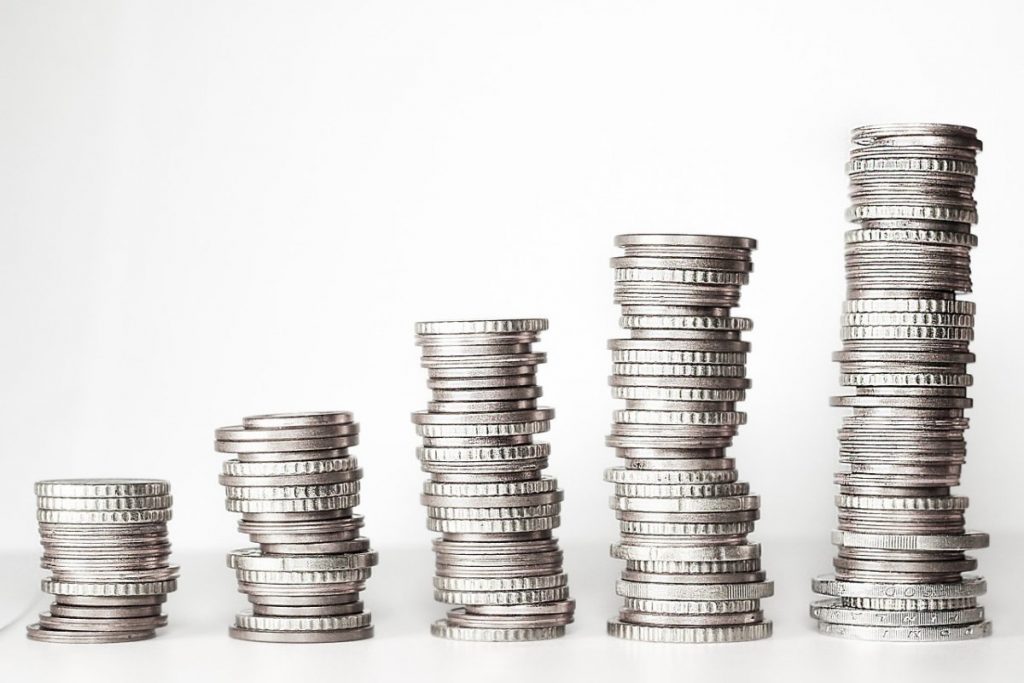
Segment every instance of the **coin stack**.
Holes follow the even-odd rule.
[[[457,606],[430,628],[433,635],[456,640],[500,642],[549,639],[563,636],[575,610],[562,565],[562,553],[552,532],[558,526],[562,494],[554,478],[542,476],[551,450],[548,444],[533,442],[533,435],[548,431],[554,410],[536,407],[543,390],[536,384],[536,369],[546,358],[531,347],[548,324],[543,318],[446,322],[423,322],[416,325],[416,342],[422,349],[422,366],[427,368],[432,399],[427,410],[413,413],[413,421],[424,445],[416,451],[423,470],[429,473],[421,500],[428,510],[428,528],[442,535],[432,543],[436,555],[435,600]]]
[[[167,625],[167,616],[161,613],[167,594],[175,590],[179,567],[169,565],[170,549],[167,532],[172,502],[168,481],[154,480],[112,479],[80,480],[46,480],[35,483],[41,543],[44,549],[41,566],[51,573],[42,583],[42,590],[55,596],[48,612],[40,614],[39,622],[28,627],[28,638],[39,641],[66,643],[109,643],[153,639],[157,628]]]
[[[964,552],[988,546],[988,535],[964,530],[967,497],[951,495],[966,457],[964,410],[972,405],[966,393],[972,379],[966,368],[975,359],[968,346],[973,336],[974,304],[957,298],[957,294],[971,291],[970,250],[977,242],[970,229],[977,217],[973,193],[976,171],[975,158],[982,145],[971,127],[931,124],[898,124],[855,128],[848,170],[852,202],[847,219],[860,225],[846,234],[847,296],[841,322],[843,349],[833,357],[840,365],[841,385],[853,388],[853,394],[834,398],[831,404],[854,409],[839,430],[841,472],[836,474],[838,526],[831,539],[838,548],[834,575],[815,578],[812,589],[827,597],[810,606],[821,633],[850,638],[887,641],[946,641],[983,637],[992,631],[976,598],[986,590],[983,578],[961,574],[976,568],[977,561]]]
[[[233,638],[259,642],[316,643],[360,640],[373,636],[370,613],[365,611],[359,598],[378,556],[369,547],[369,540],[359,535],[364,519],[352,511],[358,503],[362,471],[348,450],[358,443],[359,427],[350,412],[314,412],[250,416],[243,419],[242,425],[216,429],[216,450],[238,457],[224,463],[220,483],[225,487],[227,509],[242,514],[238,529],[260,547],[233,551],[227,556],[228,566],[235,570],[240,592],[246,594],[252,609],[238,614],[229,632]]]
[[[760,546],[746,541],[759,515],[759,500],[739,478],[733,461],[725,452],[746,416],[735,408],[749,386],[744,365],[749,346],[740,336],[753,325],[749,319],[730,316],[730,309],[739,303],[741,286],[748,282],[755,240],[738,237],[671,234],[619,235],[614,242],[626,252],[610,262],[615,272],[615,301],[622,306],[621,325],[631,337],[608,342],[613,356],[612,395],[626,403],[616,414],[608,442],[624,465],[607,469],[605,479],[615,485],[611,504],[620,523],[620,542],[611,547],[611,556],[627,561],[616,591],[626,601],[617,618],[608,622],[608,634],[634,640],[681,643],[736,642],[770,637],[772,622],[764,620],[759,601],[774,592],[760,565]]]

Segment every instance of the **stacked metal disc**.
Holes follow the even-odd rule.
[[[966,457],[964,409],[969,408],[967,364],[975,360],[968,347],[973,336],[974,304],[956,297],[971,290],[970,249],[977,243],[970,230],[977,217],[973,193],[976,171],[975,158],[982,145],[971,127],[930,124],[864,126],[853,131],[853,148],[848,166],[852,204],[847,217],[859,226],[846,234],[847,297],[841,323],[843,350],[835,354],[843,385],[854,393],[834,398],[832,404],[853,409],[839,430],[841,472],[836,475],[838,526],[831,539],[838,548],[834,575],[814,579],[814,591],[829,597],[810,606],[822,633],[851,638],[888,641],[944,641],[982,637],[992,630],[976,600],[985,590],[984,579],[962,575],[978,564],[964,552],[988,546],[988,535],[964,530],[967,498],[952,494]]]
[[[167,617],[161,613],[167,594],[175,590],[179,567],[169,565],[170,547],[167,532],[172,502],[169,483],[159,480],[108,479],[78,480],[44,480],[35,484],[38,509],[37,516],[43,553],[42,565],[51,575],[42,581],[42,590],[55,596],[48,612],[40,615],[39,622],[28,627],[28,637],[37,641],[68,643],[107,643],[143,640],[155,637],[157,628],[167,625]]]
[[[554,410],[536,407],[542,391],[536,380],[536,370],[546,357],[531,348],[548,323],[543,318],[446,322],[423,322],[416,325],[416,342],[422,349],[422,365],[427,369],[432,397],[427,410],[412,415],[423,444],[417,452],[423,470],[430,474],[421,499],[428,511],[428,528],[442,534],[433,544],[436,557],[435,600],[457,606],[430,628],[435,636],[458,640],[499,642],[549,639],[562,636],[575,611],[554,530],[558,526],[562,494],[554,478],[542,476],[551,450],[548,444],[533,441],[533,435],[548,431]]]
[[[227,510],[242,513],[238,528],[260,547],[237,550],[227,556],[228,566],[235,570],[239,588],[251,604],[251,610],[238,614],[229,632],[232,637],[248,641],[301,643],[336,642],[366,639],[373,635],[370,612],[365,612],[359,598],[378,556],[360,534],[364,519],[353,512],[358,502],[362,471],[349,449],[358,443],[359,427],[350,412],[314,412],[250,416],[243,419],[242,425],[216,429],[216,451],[234,454],[236,458],[224,463],[220,483],[226,488]]]
[[[621,326],[629,332],[629,338],[609,341],[613,357],[612,394],[626,403],[616,412],[608,443],[622,460],[622,466],[607,469],[605,479],[615,485],[611,503],[620,524],[620,541],[610,549],[613,557],[627,561],[616,591],[626,601],[617,618],[608,622],[608,634],[634,640],[682,643],[733,642],[770,637],[772,622],[764,620],[759,601],[774,592],[760,566],[760,546],[746,540],[759,516],[759,497],[751,495],[725,452],[746,416],[735,408],[749,386],[745,366],[749,345],[740,336],[753,325],[749,319],[731,316],[730,309],[739,303],[741,286],[748,282],[755,240],[738,237],[672,234],[618,235],[616,243],[626,254],[610,260],[615,272],[615,300],[622,308]]]

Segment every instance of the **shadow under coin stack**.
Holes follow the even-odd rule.
[[[216,450],[238,457],[224,463],[220,483],[226,488],[227,510],[242,513],[238,528],[260,547],[238,550],[227,555],[228,566],[235,570],[240,592],[246,594],[253,610],[238,614],[229,634],[240,640],[286,643],[317,643],[361,640],[373,636],[370,613],[364,611],[359,595],[377,562],[377,554],[369,548],[369,540],[359,535],[364,519],[352,511],[359,502],[359,488],[362,471],[348,449],[358,443],[359,427],[349,412],[315,412],[244,417],[242,425],[216,429]]]
[[[611,503],[620,524],[620,542],[612,546],[611,556],[627,561],[616,591],[625,601],[618,618],[608,622],[608,634],[632,640],[680,643],[737,642],[770,637],[772,622],[764,620],[759,601],[774,592],[760,565],[760,546],[746,541],[759,515],[759,497],[751,495],[725,452],[746,415],[735,410],[749,386],[744,365],[749,346],[740,336],[753,325],[749,319],[732,317],[729,310],[739,304],[741,286],[748,282],[754,240],[738,237],[671,234],[619,235],[615,242],[626,254],[610,261],[615,271],[615,300],[622,308],[621,326],[629,331],[630,338],[609,341],[613,359],[612,394],[626,403],[616,414],[608,442],[624,466],[607,469],[605,479],[615,485]]]
[[[416,324],[416,343],[422,347],[422,366],[428,370],[428,385],[433,395],[427,411],[413,413],[413,421],[424,445],[417,452],[423,470],[430,474],[421,499],[428,511],[428,528],[443,535],[432,544],[436,555],[435,600],[457,606],[430,628],[435,636],[464,641],[521,641],[560,638],[573,618],[574,606],[562,566],[562,553],[552,532],[558,525],[562,495],[554,478],[541,476],[548,464],[549,444],[533,442],[533,435],[548,431],[554,410],[535,406],[542,392],[536,381],[536,368],[546,357],[530,347],[547,325],[543,318],[448,322],[425,322]]]
[[[970,226],[977,221],[973,196],[976,154],[982,147],[973,128],[934,124],[868,126],[853,131],[853,148],[848,166],[852,204],[847,216],[860,226],[846,234],[847,297],[842,318],[843,349],[833,357],[840,364],[841,384],[855,393],[834,398],[831,404],[854,409],[839,431],[841,472],[837,474],[838,531],[833,532],[835,575],[814,579],[813,590],[828,597],[810,606],[821,633],[849,638],[886,641],[943,641],[979,638],[992,632],[976,599],[986,590],[983,578],[961,575],[976,568],[976,561],[964,552],[988,546],[988,535],[964,530],[965,497],[951,495],[966,456],[964,409],[972,406],[965,390],[972,380],[965,367],[975,359],[968,346],[973,336],[974,304],[956,299],[958,293],[971,291],[970,250],[976,243]]]
[[[39,622],[28,627],[28,638],[39,641],[66,643],[110,643],[153,639],[157,628],[167,625],[167,617],[161,613],[167,594],[175,590],[179,567],[169,565],[170,549],[167,530],[172,501],[169,484],[161,480],[99,479],[91,480],[48,480],[35,484],[41,542],[44,549],[41,566],[52,574],[42,582],[42,590],[55,596],[48,612],[40,615]]]

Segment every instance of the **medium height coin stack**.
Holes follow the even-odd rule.
[[[238,614],[229,632],[232,637],[248,641],[304,643],[353,641],[372,637],[371,613],[365,612],[358,597],[378,560],[367,539],[359,535],[364,519],[352,511],[358,503],[362,471],[349,449],[358,443],[359,426],[348,411],[247,416],[241,425],[216,429],[216,450],[238,457],[224,463],[220,483],[225,487],[227,510],[242,513],[238,528],[260,547],[237,550],[227,556],[228,565],[235,570],[239,591],[246,594],[253,609]]]
[[[41,564],[51,575],[42,582],[42,590],[55,596],[48,612],[41,614],[38,623],[28,627],[28,637],[38,641],[68,643],[108,643],[144,640],[155,637],[157,628],[167,625],[167,617],[161,613],[167,594],[175,590],[179,567],[169,565],[170,551],[167,530],[172,501],[169,484],[162,480],[99,479],[91,480],[48,480],[35,484],[40,538],[44,551]]]
[[[774,593],[760,566],[760,546],[746,541],[759,515],[759,500],[738,477],[733,460],[725,452],[746,415],[735,408],[749,386],[744,365],[749,347],[740,334],[752,326],[750,319],[730,316],[730,309],[739,303],[741,285],[748,283],[754,240],[737,237],[669,234],[621,235],[615,241],[626,253],[612,260],[615,276],[615,301],[622,306],[621,326],[629,331],[630,338],[609,341],[613,357],[612,394],[626,404],[616,412],[609,443],[624,465],[606,470],[606,480],[615,485],[611,503],[620,524],[620,542],[612,546],[611,556],[627,561],[616,590],[625,601],[618,618],[608,622],[609,635],[636,640],[685,643],[728,642],[761,639],[771,635],[771,621],[764,621],[759,600]]]
[[[430,627],[434,636],[469,641],[519,641],[549,639],[564,635],[566,625],[572,621],[574,609],[562,563],[562,553],[552,532],[558,526],[562,494],[554,478],[542,476],[551,450],[547,443],[533,443],[533,435],[548,431],[554,410],[536,407],[542,391],[536,382],[536,371],[546,354],[534,352],[531,346],[548,324],[543,318],[417,323],[415,332],[433,399],[425,410],[412,415],[423,444],[417,452],[423,470],[430,474],[421,499],[428,512],[428,528],[443,535],[433,542],[436,559],[434,594],[437,601],[458,606]]]
[[[972,379],[965,368],[975,359],[968,346],[973,336],[974,304],[957,299],[957,294],[971,291],[970,250],[977,242],[970,229],[977,217],[973,193],[976,171],[975,158],[982,145],[971,127],[932,124],[899,124],[855,128],[848,170],[852,203],[847,218],[859,226],[846,234],[847,297],[841,321],[843,349],[833,357],[840,365],[841,384],[855,393],[834,398],[832,404],[853,409],[839,430],[841,472],[836,475],[838,524],[832,540],[838,547],[834,575],[813,580],[814,591],[829,597],[810,606],[822,633],[851,638],[890,641],[944,641],[982,637],[992,631],[976,598],[986,591],[983,578],[962,574],[978,564],[964,552],[988,546],[988,535],[964,530],[965,497],[952,495],[966,456],[964,410],[972,405],[966,393]]]

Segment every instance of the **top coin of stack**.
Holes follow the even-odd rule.
[[[626,600],[618,619],[608,622],[609,635],[637,640],[690,643],[743,641],[769,637],[772,623],[764,620],[759,601],[774,591],[760,567],[760,546],[746,541],[759,515],[759,497],[750,494],[725,451],[746,416],[735,408],[749,386],[744,365],[749,347],[740,334],[753,326],[749,319],[730,316],[751,271],[754,240],[738,237],[668,234],[620,235],[615,242],[626,254],[611,260],[615,273],[615,301],[622,306],[621,326],[629,331],[630,338],[609,341],[613,357],[612,394],[626,405],[615,412],[612,433],[607,439],[624,465],[606,470],[606,479],[616,487],[610,503],[620,523],[621,541],[611,547],[611,556],[627,561],[616,591]]]
[[[448,322],[425,322],[416,324],[416,342],[422,349],[422,364],[428,371],[432,399],[427,410],[412,414],[417,431],[424,443],[417,453],[423,470],[430,474],[420,501],[428,508],[428,528],[443,535],[433,543],[436,556],[435,600],[459,606],[431,626],[433,635],[450,639],[480,641],[519,641],[560,637],[573,617],[574,606],[562,568],[562,553],[551,531],[558,526],[562,494],[555,479],[543,476],[551,449],[548,444],[533,442],[533,435],[548,431],[554,411],[536,406],[542,392],[536,381],[536,368],[546,357],[531,348],[548,323],[543,318]]]
[[[987,546],[988,535],[964,530],[964,513],[969,500],[951,494],[966,456],[964,409],[972,406],[966,390],[972,379],[965,368],[975,359],[968,346],[973,336],[974,304],[956,299],[958,293],[971,291],[970,250],[977,243],[970,226],[978,220],[973,192],[977,170],[975,159],[982,146],[973,128],[938,124],[899,124],[862,127],[854,130],[849,164],[851,206],[846,217],[860,225],[846,234],[846,269],[848,292],[841,323],[843,350],[833,356],[840,365],[841,384],[855,393],[834,398],[832,404],[855,409],[839,430],[841,472],[836,475],[839,528],[832,535],[839,552],[834,561],[835,575],[814,580],[815,591],[828,597],[810,607],[822,633],[844,637],[892,641],[957,640],[987,635],[991,630],[976,599],[986,588],[982,579],[961,576],[978,564],[965,551]]]
[[[105,643],[143,640],[155,637],[156,629],[167,624],[167,616],[160,613],[167,594],[175,590],[179,567],[169,565],[170,548],[167,533],[172,501],[168,482],[159,480],[111,479],[76,480],[44,480],[35,484],[41,542],[44,549],[41,566],[52,574],[42,582],[43,590],[56,596],[47,613],[41,614],[38,623],[28,627],[28,637],[38,641],[69,643]]]
[[[373,636],[370,613],[364,611],[359,596],[378,557],[369,547],[369,540],[359,535],[364,520],[352,511],[359,502],[359,488],[362,471],[348,449],[358,443],[359,427],[350,412],[316,412],[249,416],[240,425],[216,430],[216,450],[238,457],[224,463],[220,483],[225,487],[228,509],[242,514],[238,529],[261,547],[234,551],[227,556],[228,565],[236,571],[240,591],[247,595],[253,611],[238,614],[229,635],[238,639],[266,642],[337,642],[364,639]]]

